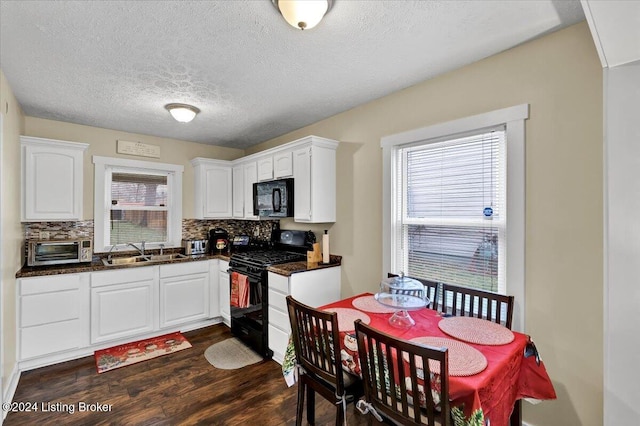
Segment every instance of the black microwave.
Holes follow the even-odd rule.
[[[268,217],[277,218],[294,216],[294,178],[283,179],[253,183],[253,205],[254,215],[261,217]]]

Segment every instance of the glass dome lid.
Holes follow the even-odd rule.
[[[374,296],[383,305],[399,309],[418,309],[423,308],[429,304],[424,285],[419,281],[415,279],[402,275],[383,279],[380,284],[380,292]]]

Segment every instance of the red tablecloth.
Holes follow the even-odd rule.
[[[537,366],[535,357],[523,358],[524,350],[528,340],[528,336],[514,331],[514,340],[508,345],[490,346],[467,343],[478,350],[487,358],[487,369],[470,377],[449,377],[451,406],[463,406],[464,413],[467,418],[480,409],[485,419],[490,419],[492,426],[508,425],[511,412],[517,399],[528,397],[539,399],[555,399],[556,395],[550,379],[542,362]],[[453,338],[441,331],[437,324],[442,318],[436,311],[425,308],[409,312],[417,324],[411,328],[401,329],[391,326],[388,321],[392,314],[365,312],[370,319],[369,325],[394,336],[407,340],[418,337],[431,336]],[[355,331],[340,331],[343,365],[347,371],[360,375],[360,367],[355,340]],[[362,294],[323,306],[319,309],[337,308],[354,308],[352,301],[357,298],[368,294]]]

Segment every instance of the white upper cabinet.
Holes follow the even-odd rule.
[[[245,164],[244,165],[244,209],[245,219],[249,219],[254,220],[258,219],[258,216],[254,215],[253,206],[253,184],[258,181],[257,174],[257,164],[254,160]]]
[[[259,181],[271,180],[274,178],[273,169],[273,157],[270,155],[258,158],[257,162],[258,176]]]
[[[259,218],[253,214],[253,184],[257,182],[290,177],[294,177],[294,221],[309,223],[328,223],[336,221],[336,153],[339,142],[315,136],[309,136],[286,144],[232,161],[215,160],[203,158],[194,158],[191,162],[195,168],[195,183],[196,187],[195,202],[195,218],[240,218],[254,220]]]
[[[232,182],[233,192],[232,198],[233,208],[233,218],[238,218],[242,219],[245,215],[245,203],[244,198],[245,194],[244,177],[244,169],[243,165],[237,165],[232,168],[232,175],[233,184]]]
[[[232,218],[232,167],[231,162],[220,160],[215,160],[197,157],[191,160],[195,173],[195,218],[199,219],[222,218]]]
[[[290,177],[293,175],[292,151],[284,151],[273,155],[273,174],[275,179]]]
[[[312,223],[327,223],[336,221],[336,153],[338,142],[327,139],[311,136],[300,140],[308,142],[293,151],[294,201],[294,221]]]
[[[55,221],[82,220],[83,188],[83,155],[89,144],[60,141],[40,138],[21,136],[22,164],[22,173],[21,190],[22,200],[21,217],[22,221]]]

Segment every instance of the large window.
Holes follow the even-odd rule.
[[[395,204],[396,246],[395,271],[404,271],[407,275],[480,289],[504,293],[504,265],[505,229],[504,225],[506,218],[504,210],[505,135],[504,128],[500,127],[466,136],[439,141],[425,141],[416,145],[398,147],[395,153],[397,175],[394,179],[395,192],[398,196]]]
[[[383,250],[384,272],[403,272],[407,275],[516,296],[514,327],[523,327],[524,285],[524,121],[528,116],[528,105],[509,108],[386,137],[382,141],[384,159]]]
[[[154,248],[162,244],[168,247],[181,245],[182,166],[102,157],[94,157],[95,169],[95,202],[94,235],[96,251],[107,251],[113,246],[125,248],[129,242],[138,244],[144,241],[147,248]]]

